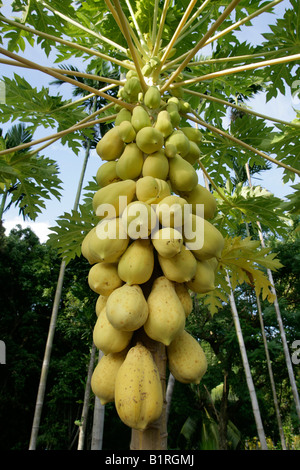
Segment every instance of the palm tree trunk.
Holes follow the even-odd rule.
[[[230,292],[229,297],[233,318],[235,327],[240,349],[243,364],[248,388],[252,405],[253,412],[256,424],[258,435],[261,445],[261,450],[267,450],[267,445],[261,417],[258,403],[254,385],[252,378],[250,367],[248,360],[242,332],[233,292],[231,287],[230,278],[227,272],[226,279],[228,284],[230,288]]]
[[[91,450],[102,450],[103,442],[103,435],[105,415],[105,405],[102,405],[98,397],[95,395],[94,409],[93,426],[92,431],[92,435]],[[102,351],[99,351],[99,357],[98,362],[103,355]]]
[[[41,373],[35,409],[31,434],[29,448],[29,450],[36,450],[37,439],[41,417],[45,393],[50,360],[51,355],[56,324],[59,306],[61,297],[66,264],[64,260],[62,260],[61,264],[52,311],[47,339]],[[89,158],[90,146],[90,142],[88,139],[88,144],[86,150],[84,160],[74,204],[74,211],[78,208],[81,191],[88,158]]]
[[[85,437],[86,433],[86,428],[88,416],[89,404],[90,400],[91,380],[92,374],[94,369],[95,359],[96,348],[93,342],[91,350],[90,359],[88,369],[86,384],[84,396],[83,406],[81,418],[81,423],[79,429],[78,445],[77,450],[84,450]]]
[[[272,273],[270,269],[267,269],[267,272],[271,286],[271,290],[275,298],[274,303],[274,307],[276,314],[282,342],[288,373],[291,385],[292,391],[299,420],[300,420],[300,405],[299,396],[295,379],[291,360],[282,319],[276,291],[275,287]],[[264,238],[260,222],[258,220],[257,223],[259,230],[259,236],[261,243],[261,247],[265,248]],[[252,186],[249,168],[248,162],[246,168],[249,185],[250,187]]]

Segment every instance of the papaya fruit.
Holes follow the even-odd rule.
[[[201,156],[201,152],[199,146],[194,142],[190,140],[190,146],[189,151],[184,157],[184,159],[192,165],[193,165],[198,161]]]
[[[115,353],[123,351],[129,344],[132,338],[133,332],[122,331],[115,328],[112,325],[108,320],[106,313],[106,307],[104,307],[100,313],[95,324],[93,331],[93,341],[97,349],[101,350],[105,355],[111,353]]]
[[[132,201],[135,196],[136,182],[132,180],[125,180],[116,182],[99,189],[94,195],[92,203],[93,205],[93,209],[96,215],[101,218],[106,217],[114,218],[119,216],[122,213],[126,206],[128,204]]]
[[[131,122],[131,116],[132,118],[131,111],[126,108],[121,108],[116,117],[115,122],[115,126],[119,126],[123,121],[126,121]]]
[[[116,167],[117,161],[112,160],[114,161],[108,161],[102,164],[98,169],[96,175],[96,180],[99,186],[103,187],[115,182],[121,181],[121,178],[117,175],[116,171]]]
[[[168,158],[174,158],[177,153],[177,149],[175,145],[174,144],[165,142],[164,148],[165,154]]]
[[[181,127],[181,131],[186,135],[189,140],[194,142],[196,143],[200,143],[202,140],[202,135],[201,131],[197,128],[190,127],[186,126],[188,127]]]
[[[143,326],[148,316],[148,306],[142,290],[139,285],[131,285],[125,284],[122,286],[114,290],[108,298],[106,305],[106,314],[109,321],[116,329],[124,331],[134,331]]]
[[[138,201],[133,201],[127,206],[122,215],[122,222],[127,234],[131,239],[146,238],[155,230],[158,223],[157,217],[155,212],[151,205],[144,202]]]
[[[174,130],[174,128],[172,124],[171,117],[168,111],[167,110],[163,110],[158,113],[154,128],[161,132],[164,138],[167,138]]]
[[[109,296],[99,295],[96,302],[95,308],[95,312],[97,316],[98,317],[100,313],[105,306],[108,298],[108,297]]]
[[[132,76],[128,79],[127,79],[124,85],[123,89],[125,93],[128,97],[128,101],[131,102],[135,102],[138,100],[138,96],[139,94],[142,90],[141,84],[139,78],[136,76]]]
[[[188,317],[192,311],[193,307],[193,301],[188,289],[184,283],[178,283],[174,283],[176,293],[184,309],[186,317]]]
[[[194,189],[198,183],[198,176],[195,169],[191,164],[178,154],[176,154],[175,157],[169,160],[169,177],[172,187],[176,192],[185,191],[190,191]]]
[[[91,388],[93,392],[99,399],[101,404],[104,405],[110,402],[114,402],[115,390],[115,384],[117,372],[124,361],[126,356],[127,350],[116,353],[111,353],[102,356],[94,370],[91,379]]]
[[[207,369],[207,360],[203,349],[195,338],[185,330],[177,336],[167,348],[168,364],[170,371],[177,381],[187,384],[190,383],[199,384]]]
[[[118,263],[118,275],[121,280],[130,285],[137,284],[142,284],[148,281],[152,274],[154,267],[154,258],[153,247],[149,239],[137,239],[132,242],[121,257]]]
[[[196,293],[202,294],[207,293],[215,289],[215,284],[214,286],[215,278],[215,271],[211,263],[207,260],[202,261],[196,260],[196,271],[194,275],[190,280],[186,282],[187,287]]]
[[[172,257],[166,258],[158,254],[158,258],[160,266],[164,274],[164,276],[170,280],[178,283],[190,281],[195,275],[197,268],[197,261],[192,252],[183,245],[179,253]]]
[[[96,226],[96,230],[93,231],[89,239],[89,252],[91,256],[99,262],[113,263],[118,261],[121,256],[125,251],[129,243],[129,238],[120,219],[116,218],[114,219],[104,219]]]
[[[175,130],[166,140],[166,144],[171,144],[175,145],[178,154],[183,157],[188,154],[190,147],[190,142],[189,140],[184,133],[180,130]]]
[[[129,143],[133,142],[136,136],[136,133],[134,128],[130,121],[126,120],[125,120],[121,122],[118,127],[118,131],[121,138],[124,143]]]
[[[142,105],[139,105],[135,106],[132,112],[131,122],[136,132],[140,131],[142,128],[151,126],[152,124],[149,115],[145,109]]]
[[[148,204],[156,204],[171,193],[170,188],[167,182],[158,178],[155,178],[151,176],[144,176],[146,177],[139,178],[136,183],[136,196],[139,201],[145,202]]]
[[[137,178],[140,174],[142,170],[144,159],[142,151],[140,150],[135,142],[127,144],[117,163],[116,168],[116,172],[119,177],[123,180],[133,180]]]
[[[160,224],[164,227],[169,227],[178,228],[183,226],[185,216],[190,213],[190,208],[185,199],[175,195],[171,195],[164,198],[157,204],[156,211]]]
[[[156,109],[160,107],[161,99],[161,95],[159,89],[155,86],[151,85],[147,90],[144,95],[144,105],[151,109]]]
[[[133,429],[142,430],[146,429],[150,423],[154,422],[161,416],[163,404],[163,392],[158,370],[151,353],[142,343],[138,342],[134,347],[130,348],[123,363],[120,367],[117,374],[115,384],[115,404],[118,415],[124,424]]]
[[[96,151],[102,160],[107,161],[115,160],[119,158],[124,149],[125,145],[119,134],[117,126],[115,126],[105,133],[103,137],[99,141],[96,146]]]
[[[147,156],[143,164],[142,173],[143,176],[150,176],[164,180],[167,178],[169,171],[169,162],[163,150],[160,150],[156,152]]]
[[[167,346],[169,345],[180,332],[184,330],[186,318],[184,309],[176,293],[173,283],[164,276],[157,277],[152,286],[152,288],[147,300],[148,306],[148,317],[143,327],[147,335],[154,340],[162,343]]]
[[[104,263],[100,262],[93,265],[90,269],[88,275],[88,282],[89,286],[92,290],[100,295],[109,296],[113,291],[113,290],[121,286],[123,283],[118,274],[117,264],[111,263]]]
[[[169,258],[174,256],[180,252],[183,244],[183,240],[181,232],[171,227],[164,227],[154,233],[151,239],[154,247],[159,254],[164,257]]]
[[[136,143],[141,151],[147,154],[151,154],[159,150],[163,147],[164,142],[164,138],[161,132],[151,126],[146,126],[137,132],[136,137]]]
[[[197,204],[204,204],[204,219],[212,219],[214,216],[217,208],[217,204],[216,200],[212,194],[206,188],[199,184],[197,184],[195,188],[191,191],[186,191],[180,192],[180,196],[186,199],[186,201],[190,204],[192,208],[192,212],[197,215]]]
[[[177,127],[180,125],[181,117],[179,113],[178,106],[174,103],[171,102],[170,104],[169,102],[166,109],[170,116],[171,122],[173,126],[173,127]]]
[[[90,252],[89,245],[89,240],[93,235],[93,231],[94,233],[96,231],[96,227],[93,227],[86,235],[83,240],[81,246],[81,253],[87,260],[91,265],[96,263],[97,262],[97,258],[92,256]]]
[[[222,251],[224,247],[224,239],[220,231],[212,224],[207,220],[200,217],[194,214],[190,214],[191,222],[191,235],[194,238],[187,239],[185,232],[183,235],[186,246],[192,251],[195,257],[199,260],[206,260],[214,257],[220,259]],[[203,229],[197,231],[197,225]],[[199,224],[203,224],[202,226]]]

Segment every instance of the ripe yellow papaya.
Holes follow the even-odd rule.
[[[122,422],[132,429],[143,430],[150,424],[158,419],[162,413],[163,401],[163,392],[158,370],[150,352],[143,344],[138,343],[129,350],[124,361],[120,367],[117,374],[115,384],[115,404],[117,412]]]
[[[154,127],[159,131],[161,132],[164,138],[167,138],[174,130],[174,128],[171,121],[171,117],[168,111],[167,110],[163,110],[158,113],[156,122]]]
[[[169,171],[169,162],[163,150],[160,150],[156,152],[147,156],[143,164],[142,173],[143,176],[150,176],[164,180],[167,178]]]
[[[202,135],[201,131],[197,128],[189,127],[181,127],[181,131],[186,135],[189,140],[194,142],[196,143],[200,143],[202,140]]]
[[[171,281],[164,276],[162,276],[155,279],[150,293],[147,300],[148,306],[148,317],[144,325],[144,329],[147,335],[154,340],[162,343],[168,346],[180,332],[184,330],[186,318],[184,309],[176,293],[174,285]]]
[[[176,293],[180,300],[185,312],[186,317],[188,317],[192,311],[193,307],[193,301],[188,289],[184,283],[178,283],[174,282]]]
[[[192,252],[183,245],[180,252],[174,256],[169,258],[166,258],[158,254],[158,258],[160,266],[163,272],[165,277],[172,281],[180,283],[190,281],[195,275],[197,268],[197,261]]]
[[[148,281],[152,274],[154,266],[154,258],[153,247],[149,239],[137,239],[132,242],[120,258],[118,265],[118,277],[129,285],[138,284],[142,284]]]
[[[184,240],[186,245],[193,253],[195,257],[199,260],[204,260],[209,259],[214,257],[220,259],[222,251],[224,247],[224,239],[220,231],[212,224],[207,220],[200,217],[194,214],[190,214],[191,222],[191,229],[194,234],[193,238],[189,239],[186,238],[186,234],[183,234]],[[199,228],[201,223],[203,226],[203,231],[200,235],[199,231],[197,234],[197,222]],[[201,241],[199,238],[199,243],[195,243],[197,237],[201,237]],[[195,245],[199,244],[199,248]]]
[[[95,312],[97,316],[98,317],[100,313],[105,306],[108,298],[108,297],[109,296],[99,295],[96,302],[95,308]]]
[[[87,260],[90,264],[94,264],[97,262],[97,258],[93,257],[90,252],[89,245],[89,239],[94,235],[92,234],[96,231],[96,227],[93,227],[85,236],[81,245],[81,253]]]
[[[118,131],[121,138],[124,143],[129,143],[133,142],[136,136],[136,133],[134,128],[130,121],[126,120],[125,120],[121,122],[118,127]]]
[[[180,196],[186,199],[186,200],[192,207],[192,212],[197,215],[197,204],[204,204],[204,219],[212,219],[214,216],[217,208],[217,204],[216,200],[212,194],[206,188],[199,184],[191,191],[187,192],[189,191],[180,192]]]
[[[127,350],[116,353],[110,353],[106,355],[102,356],[94,370],[91,379],[91,388],[93,392],[99,399],[102,405],[109,403],[114,401],[116,376],[118,371],[120,367],[124,361],[127,353]]]
[[[115,126],[119,126],[123,121],[131,121],[131,111],[126,108],[121,108],[116,117],[115,122]]]
[[[109,263],[104,263],[100,262],[93,265],[90,269],[88,275],[88,283],[90,288],[95,292],[102,295],[107,296],[111,294],[113,290],[121,286],[123,282],[118,275],[117,264]]]
[[[136,143],[141,151],[147,154],[151,154],[161,149],[164,143],[164,138],[161,132],[151,126],[147,126],[138,131],[136,135]]]
[[[148,306],[142,290],[139,285],[131,285],[125,284],[122,286],[114,290],[108,298],[106,305],[106,314],[109,321],[116,329],[124,331],[134,331],[143,326],[148,316]]]
[[[99,189],[93,196],[93,209],[96,215],[101,218],[106,217],[112,218],[117,217],[122,213],[125,208],[133,199],[135,195],[136,186],[136,182],[132,180],[125,180],[116,182]]]
[[[101,139],[96,146],[96,151],[99,156],[103,160],[109,161],[118,159],[123,151],[125,145],[119,134],[117,126],[115,126],[108,131]]]
[[[181,232],[171,227],[164,227],[154,233],[151,239],[154,247],[159,254],[164,257],[169,258],[174,256],[180,252],[183,244],[183,240]]]
[[[142,151],[140,150],[135,142],[127,144],[122,154],[117,162],[116,169],[117,175],[123,180],[132,180],[137,178],[140,174],[142,170],[144,159]]]
[[[215,289],[215,284],[214,286],[215,278],[215,272],[213,267],[209,260],[202,261],[196,260],[197,265],[196,267],[196,271],[194,275],[191,280],[189,280],[186,284],[188,288],[196,293],[202,294],[207,293]]]
[[[108,320],[106,313],[106,307],[104,307],[100,313],[95,324],[93,331],[93,341],[97,349],[101,350],[105,355],[111,353],[115,353],[123,351],[129,344],[132,338],[133,332],[122,331],[115,328],[112,325]]]
[[[155,204],[157,203],[167,196],[169,196],[171,192],[170,188],[167,182],[158,178],[155,178],[151,176],[144,176],[146,177],[139,178],[136,183],[136,195],[138,200],[144,202],[148,204]]]
[[[163,198],[157,205],[156,209],[156,213],[160,223],[164,227],[170,227],[177,228],[182,227],[184,222],[184,218],[190,213],[190,208],[188,205],[186,200],[178,196],[174,195],[170,195]]]
[[[122,222],[125,229],[128,235],[131,239],[146,238],[153,232],[158,224],[157,216],[155,212],[151,205],[144,202],[138,201],[133,201],[127,206],[122,215]]]
[[[131,122],[136,132],[137,132],[143,128],[148,127],[152,125],[149,115],[145,109],[142,105],[139,105],[135,106],[132,112]]]
[[[118,217],[113,219],[104,219],[96,226],[96,230],[92,232],[88,242],[90,255],[99,262],[113,263],[118,261],[121,256],[125,251],[129,243],[129,238],[120,219]]]
[[[171,373],[178,381],[185,384],[190,383],[199,384],[203,376],[207,370],[207,360],[203,349],[195,338],[185,330],[177,336],[167,348],[168,365]]]
[[[104,163],[98,168],[96,175],[96,180],[99,186],[103,187],[115,182],[121,181],[121,178],[117,175],[116,171],[116,167],[117,161],[108,161]]]
[[[184,156],[184,159],[190,163],[192,165],[194,165],[201,156],[201,152],[199,147],[196,142],[194,142],[190,140],[190,146],[188,154]]]
[[[161,99],[161,95],[159,89],[155,86],[149,86],[149,87],[144,95],[144,103],[148,108],[152,109],[156,109],[160,107]]]
[[[169,177],[172,187],[176,192],[185,191],[190,191],[194,189],[198,183],[198,176],[195,169],[191,164],[178,154],[176,154],[175,157],[169,160]]]
[[[184,133],[180,130],[175,130],[166,140],[166,144],[171,144],[175,145],[178,154],[183,157],[188,154],[190,147],[190,142],[189,140]]]

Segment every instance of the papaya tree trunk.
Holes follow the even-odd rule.
[[[102,450],[103,442],[104,423],[105,417],[105,405],[102,405],[98,397],[95,395],[93,420],[92,435],[91,450]],[[98,363],[103,355],[102,351],[99,351]]]
[[[166,408],[166,348],[164,344],[151,339],[143,332],[140,333],[136,338],[141,338],[142,342],[148,349],[151,352],[158,369],[162,386],[164,399],[163,404],[163,409],[160,418],[148,426],[148,428],[142,431],[132,429],[130,448],[132,450],[167,450],[167,431]]]
[[[167,424],[169,418],[171,405],[172,397],[175,384],[175,377],[170,373],[169,375],[168,382],[166,390],[166,418]]]

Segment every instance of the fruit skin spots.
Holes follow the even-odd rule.
[[[104,354],[92,374],[92,390],[102,403],[114,402],[120,419],[132,429],[144,430],[160,417],[163,409],[163,391],[158,369],[146,344],[161,343],[166,349],[169,370],[179,382],[199,384],[207,368],[207,361],[200,345],[185,329],[187,318],[193,310],[192,293],[203,294],[215,289],[215,277],[224,245],[224,238],[212,222],[218,207],[212,194],[198,182],[198,176],[194,166],[201,155],[202,133],[198,130],[187,125],[186,113],[190,112],[190,105],[181,98],[180,89],[177,96],[162,96],[158,85],[150,85],[143,93],[137,72],[130,70],[126,75],[126,81],[118,96],[133,106],[132,110],[119,108],[114,125],[97,144],[96,151],[102,161],[96,175],[98,189],[94,194],[92,206],[98,222],[86,235],[82,244],[82,253],[89,264],[88,285],[98,296],[95,307],[96,318],[93,334],[94,343]],[[148,77],[153,69],[146,65],[143,69]]]

